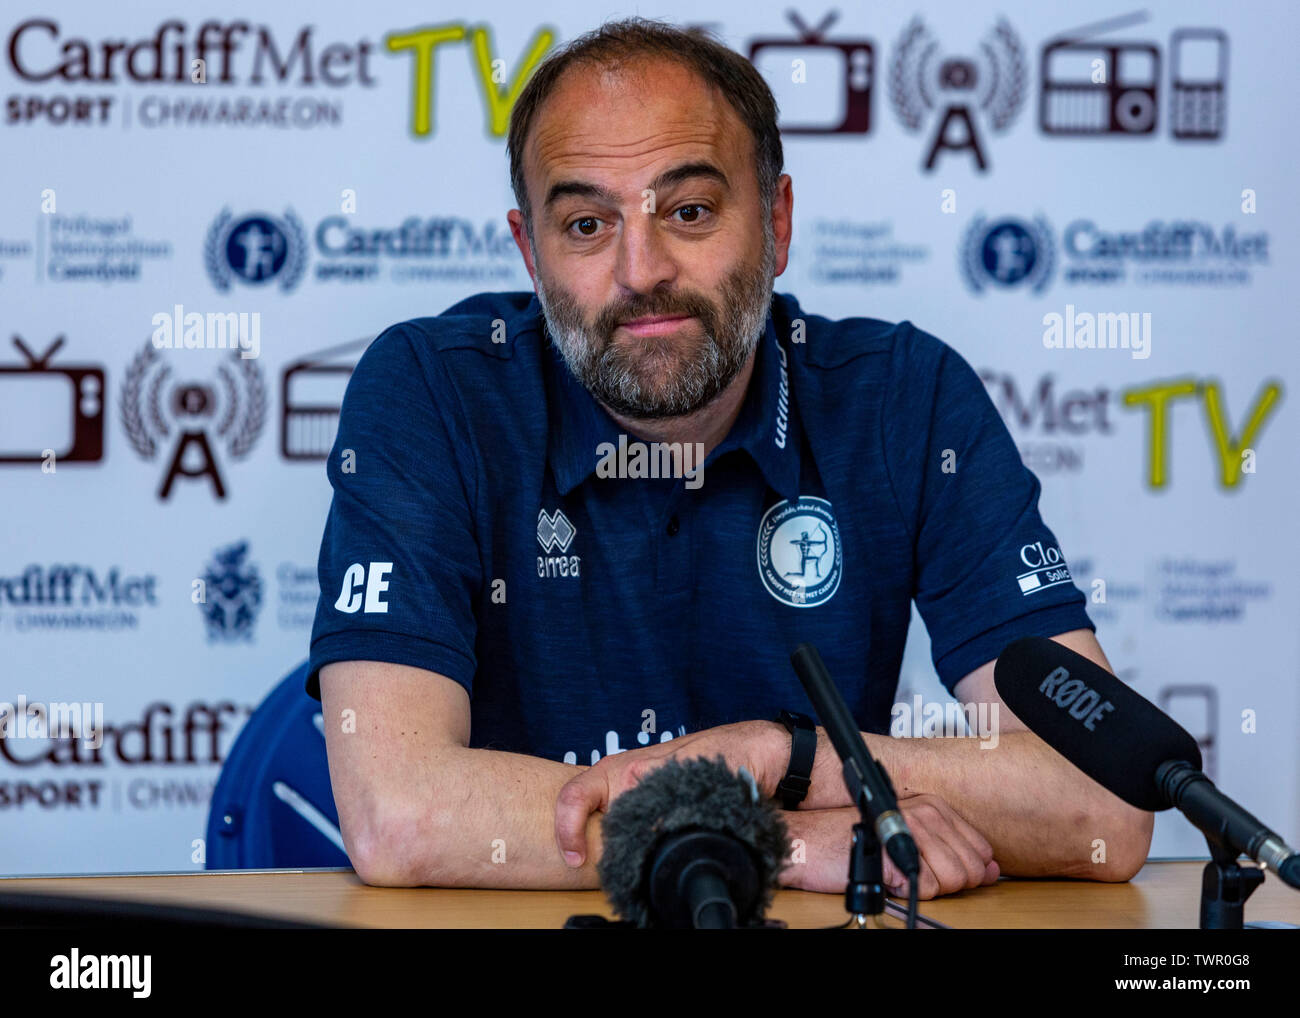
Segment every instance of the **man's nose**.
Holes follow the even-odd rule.
[[[669,244],[657,214],[638,210],[625,218],[619,239],[615,271],[616,282],[628,290],[647,295],[663,284],[672,284],[676,279],[678,268],[669,248]]]

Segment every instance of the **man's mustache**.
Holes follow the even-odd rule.
[[[608,342],[617,328],[625,322],[648,317],[683,316],[696,317],[708,327],[712,324],[714,317],[714,307],[701,298],[679,300],[670,305],[624,304],[602,310],[596,319],[592,331]]]

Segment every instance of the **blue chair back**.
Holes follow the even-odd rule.
[[[221,770],[213,794],[207,828],[206,861],[207,869],[259,869],[351,866],[343,846],[329,775],[320,703],[307,695],[304,688],[308,665],[305,661],[277,684],[244,725]]]

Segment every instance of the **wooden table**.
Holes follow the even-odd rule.
[[[238,871],[0,879],[0,891],[62,894],[114,901],[207,907],[340,927],[419,928],[559,928],[569,915],[595,913],[613,917],[601,892],[574,892],[368,887],[349,869]],[[996,885],[920,903],[920,913],[953,928],[1196,928],[1200,877],[1204,861],[1150,861],[1130,883],[1106,884],[1086,881],[1002,879]],[[768,916],[786,921],[791,928],[816,928],[844,922],[843,896],[784,890],[778,893]],[[1300,892],[1287,888],[1271,874],[1247,904],[1246,921],[1272,920],[1300,924]]]

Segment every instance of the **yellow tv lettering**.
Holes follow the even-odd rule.
[[[488,132],[494,137],[504,136],[508,128],[510,113],[514,104],[532,72],[555,40],[555,33],[545,28],[539,30],[512,81],[508,82],[504,94],[492,79],[491,39],[489,30],[485,27],[477,27],[470,32],[479,78],[486,98],[488,117]]]
[[[1164,487],[1166,483],[1167,435],[1168,430],[1167,407],[1170,400],[1196,395],[1198,387],[1194,378],[1163,383],[1157,383],[1147,387],[1127,390],[1123,396],[1123,402],[1128,407],[1149,404],[1150,416],[1148,455],[1149,468],[1148,485],[1156,489]]]
[[[1265,384],[1257,399],[1239,439],[1233,439],[1229,432],[1226,412],[1223,410],[1218,383],[1211,381],[1203,385],[1205,407],[1220,463],[1220,482],[1224,488],[1233,488],[1241,482],[1242,449],[1250,448],[1264,421],[1280,398],[1281,386],[1275,381]]]
[[[431,133],[433,126],[433,86],[434,48],[444,43],[462,41],[467,33],[463,24],[446,24],[387,36],[385,42],[390,53],[413,49],[415,60],[414,71],[412,132],[417,136],[425,136]]]

